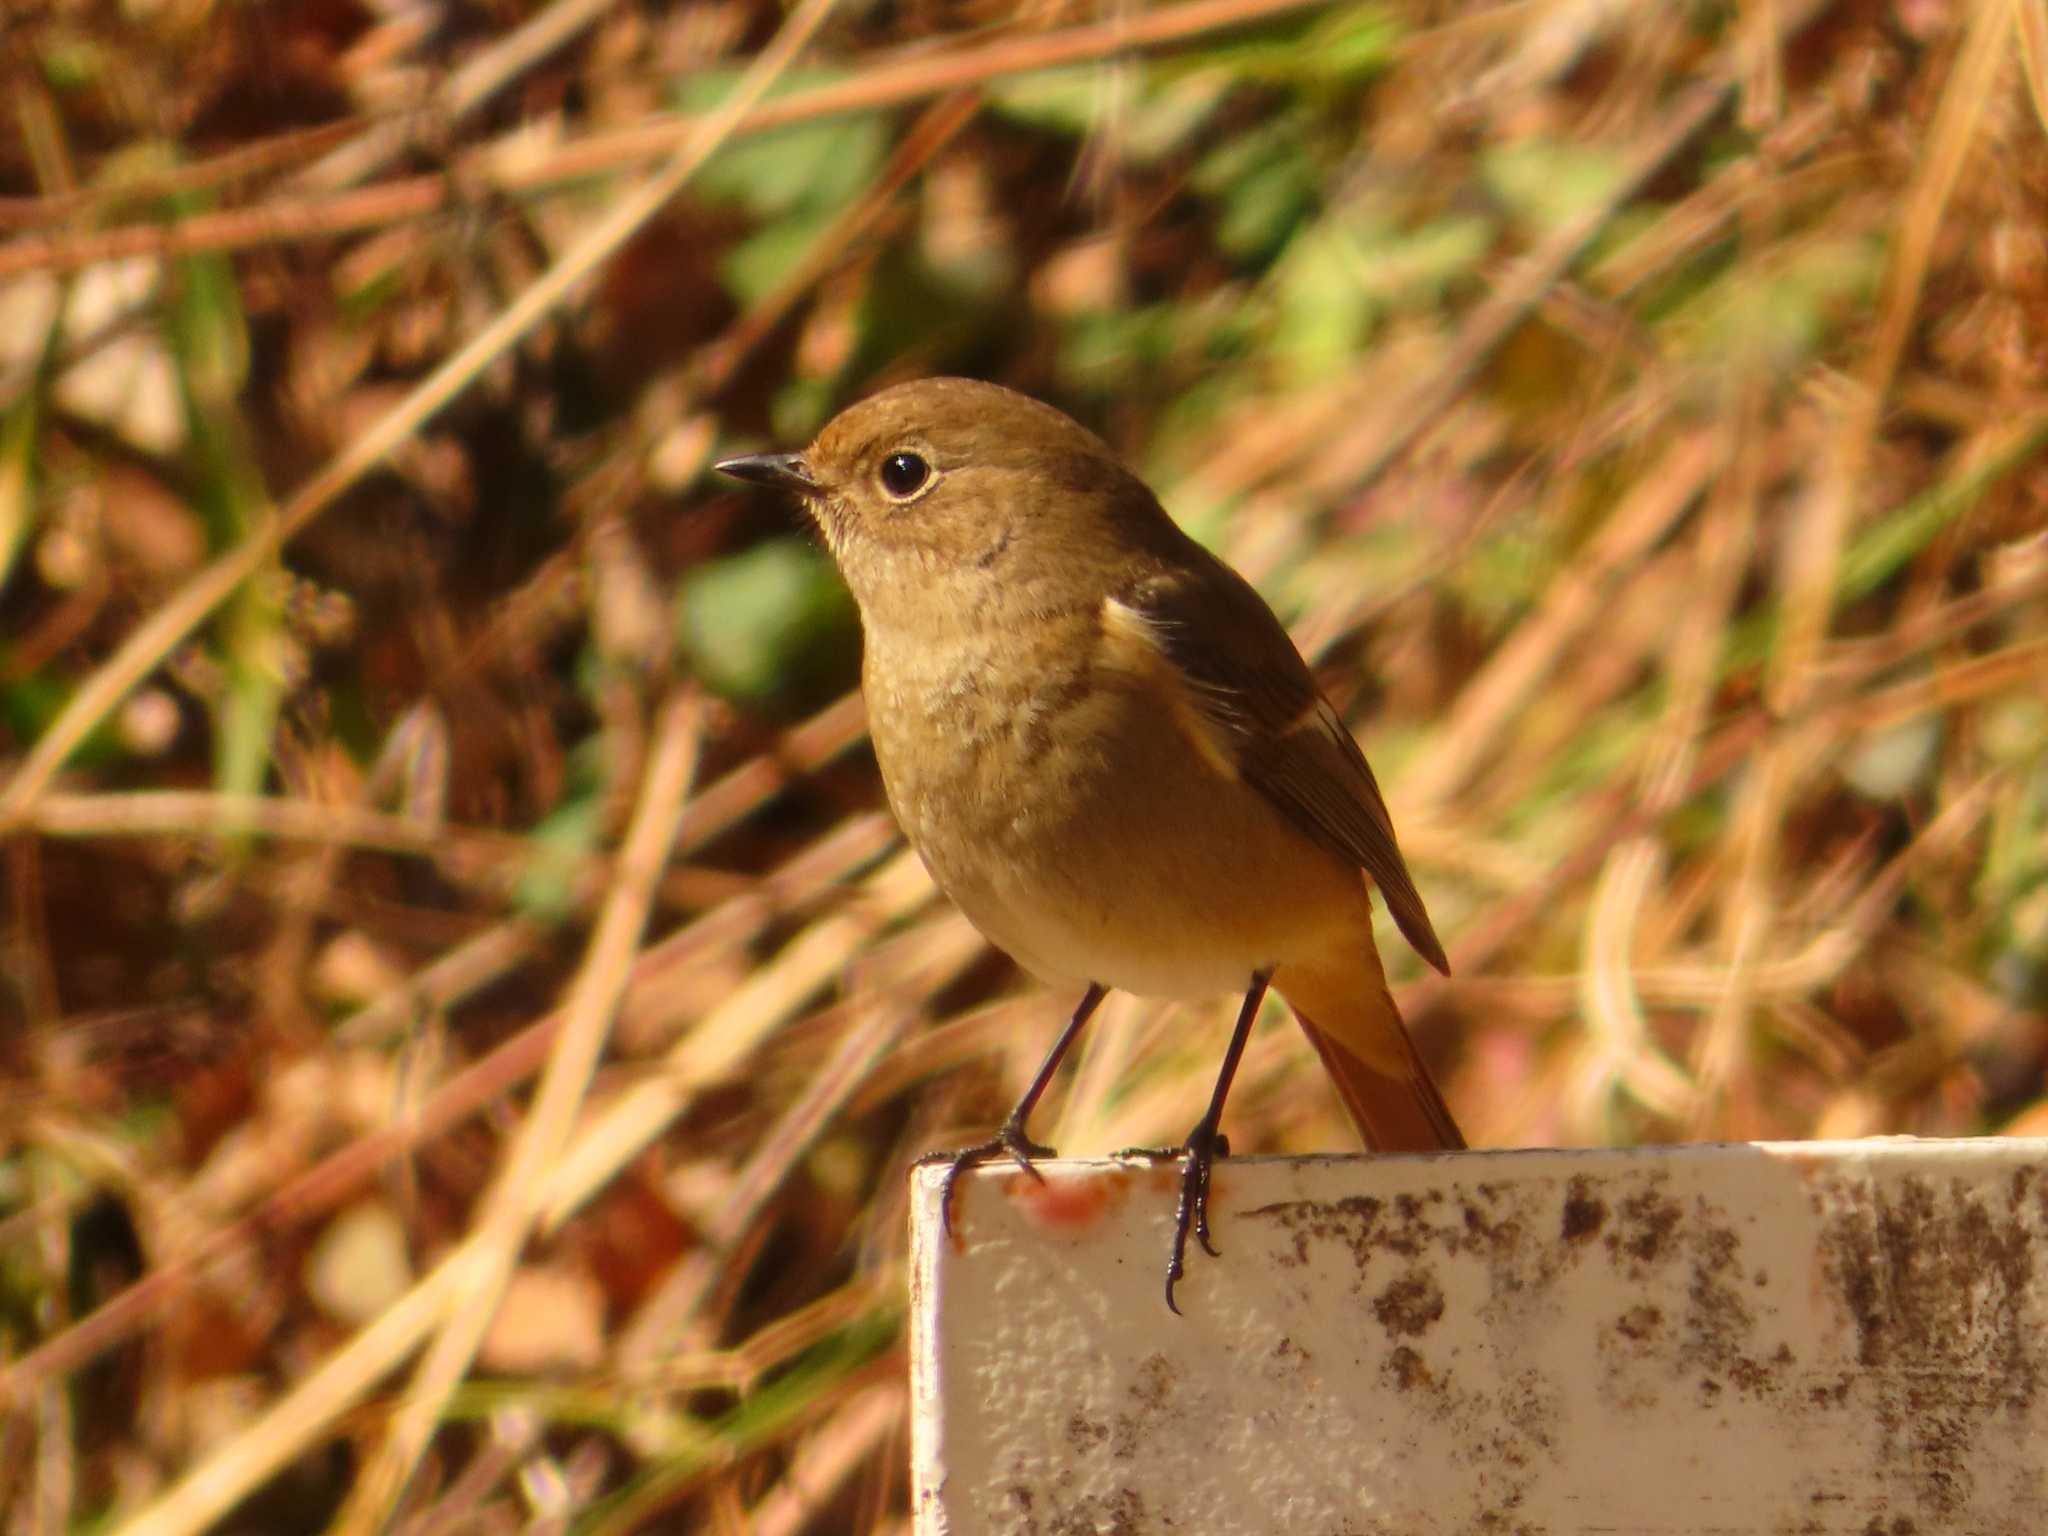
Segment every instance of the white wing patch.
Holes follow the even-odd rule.
[[[1104,600],[1101,612],[1103,643],[1097,657],[1102,665],[1158,687],[1164,697],[1173,720],[1203,762],[1220,777],[1235,783],[1240,777],[1233,740],[1224,726],[1199,704],[1196,688],[1170,659],[1156,621],[1112,596]]]

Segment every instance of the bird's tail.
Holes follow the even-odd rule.
[[[1362,961],[1335,967],[1281,967],[1273,985],[1286,997],[1369,1149],[1383,1152],[1462,1150],[1467,1144],[1413,1043],[1388,990],[1378,957],[1367,943]]]

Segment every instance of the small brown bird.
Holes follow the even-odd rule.
[[[1107,988],[1169,998],[1247,990],[1209,1108],[1189,1135],[1166,1296],[1172,1308],[1190,1226],[1212,1256],[1206,1205],[1224,1098],[1268,984],[1287,998],[1369,1146],[1378,1150],[1462,1149],[1463,1138],[1416,1052],[1388,991],[1372,930],[1368,876],[1417,953],[1442,972],[1447,961],[1401,855],[1385,803],[1365,758],[1273,613],[1249,584],[1177,527],[1148,488],[1094,435],[1052,407],[986,382],[937,377],[889,388],[834,417],[804,452],[727,458],[719,471],[801,496],[857,600],[866,641],[862,692],[891,809],[932,875],[984,935],[1044,981],[1086,987],[1073,1017],[995,1139],[951,1157],[951,1182],[963,1168],[1006,1154],[1025,1168],[1052,1150],[1028,1139],[1027,1118]]]

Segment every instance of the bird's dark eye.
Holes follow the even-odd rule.
[[[896,499],[907,499],[921,489],[931,477],[930,467],[924,458],[914,453],[898,452],[883,461],[879,473],[881,485],[887,494]]]

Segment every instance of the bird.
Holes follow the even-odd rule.
[[[1208,1108],[1173,1155],[1183,1162],[1165,1297],[1174,1312],[1190,1233],[1215,1257],[1207,1207],[1225,1097],[1268,987],[1289,1004],[1370,1150],[1457,1151],[1466,1143],[1393,1003],[1372,931],[1374,889],[1420,958],[1447,975],[1449,964],[1399,846],[1388,807],[1366,758],[1280,622],[1252,585],[1178,526],[1151,490],[1102,439],[1056,408],[989,381],[934,376],[897,384],[841,410],[803,450],[728,456],[713,467],[729,477],[795,494],[817,527],[858,608],[864,644],[861,679],[872,743],[890,809],[935,882],[990,942],[1044,983],[1079,990],[1081,999],[1016,1107],[989,1141],[948,1154],[941,1213],[950,1223],[954,1182],[967,1167],[1007,1157],[1029,1172],[1053,1150],[1030,1139],[1027,1121],[1089,1017],[1110,989],[1161,999],[1244,994]]]

